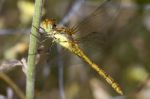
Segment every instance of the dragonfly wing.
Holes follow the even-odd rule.
[[[108,41],[110,41],[108,37],[109,36],[111,35],[110,30],[111,32],[110,28],[111,29],[115,26],[115,22],[116,22],[118,17],[119,17],[120,8],[120,4],[121,0],[109,0],[111,1],[106,1],[102,3],[97,7],[96,8],[95,10],[94,8],[94,12],[87,17],[83,19],[84,20],[80,22],[79,25],[74,26],[76,27],[76,29],[80,32],[74,37],[76,37],[76,41],[82,44],[88,45],[92,45],[92,46],[96,44],[99,45],[103,45]],[[85,9],[84,12],[89,11],[89,9]]]

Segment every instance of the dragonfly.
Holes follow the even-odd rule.
[[[119,84],[108,74],[103,70],[101,66],[98,65],[89,58],[87,54],[85,54],[85,53],[80,47],[76,40],[74,39],[73,35],[77,33],[77,27],[79,27],[83,25],[82,23],[76,27],[64,27],[66,26],[62,27],[56,27],[59,25],[57,24],[55,19],[46,19],[42,22],[41,23],[40,27],[41,31],[39,32],[43,33],[46,38],[51,38],[52,40],[52,42],[54,42],[58,44],[64,48],[68,50],[72,53],[76,55],[84,61],[89,64],[89,66],[93,69],[101,76],[105,79],[107,83],[111,85],[111,86],[118,94],[123,95],[123,92]]]

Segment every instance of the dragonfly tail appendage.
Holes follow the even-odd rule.
[[[118,83],[115,82],[113,78],[104,71],[101,67],[97,65],[89,59],[79,47],[77,44],[73,44],[72,48],[72,52],[79,56],[80,57],[91,66],[94,70],[98,72],[98,74],[104,78],[107,82],[109,84],[110,84],[115,91],[120,94],[123,95],[123,90],[122,92],[121,88]]]

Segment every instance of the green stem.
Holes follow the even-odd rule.
[[[35,27],[39,28],[40,22],[41,13],[42,9],[42,0],[35,0],[35,9],[33,17],[31,32],[33,35],[30,34],[30,41],[28,55],[28,64],[26,78],[27,76],[26,83],[26,99],[34,99],[34,91],[35,75],[35,62],[37,50],[37,39],[36,37],[40,36],[38,35],[38,31]]]

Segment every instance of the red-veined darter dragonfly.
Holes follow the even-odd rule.
[[[74,39],[72,35],[73,35],[78,31],[77,28],[73,27],[74,28],[64,27],[58,28],[55,20],[53,19],[48,19],[44,20],[41,24],[41,26],[40,26],[43,31],[44,34],[45,32],[45,36],[49,38],[52,38],[54,42],[58,43],[58,44],[67,49],[71,52],[75,54],[82,59],[91,66],[92,70],[93,69],[101,76],[106,80],[108,84],[110,84],[115,91],[120,94],[123,95],[123,92],[121,88],[118,83],[114,81],[114,79],[103,70],[102,67],[94,63],[82,50]],[[84,22],[82,22],[82,23],[78,25],[78,27],[82,26]],[[95,9],[97,10],[93,13],[98,13],[99,9]]]

